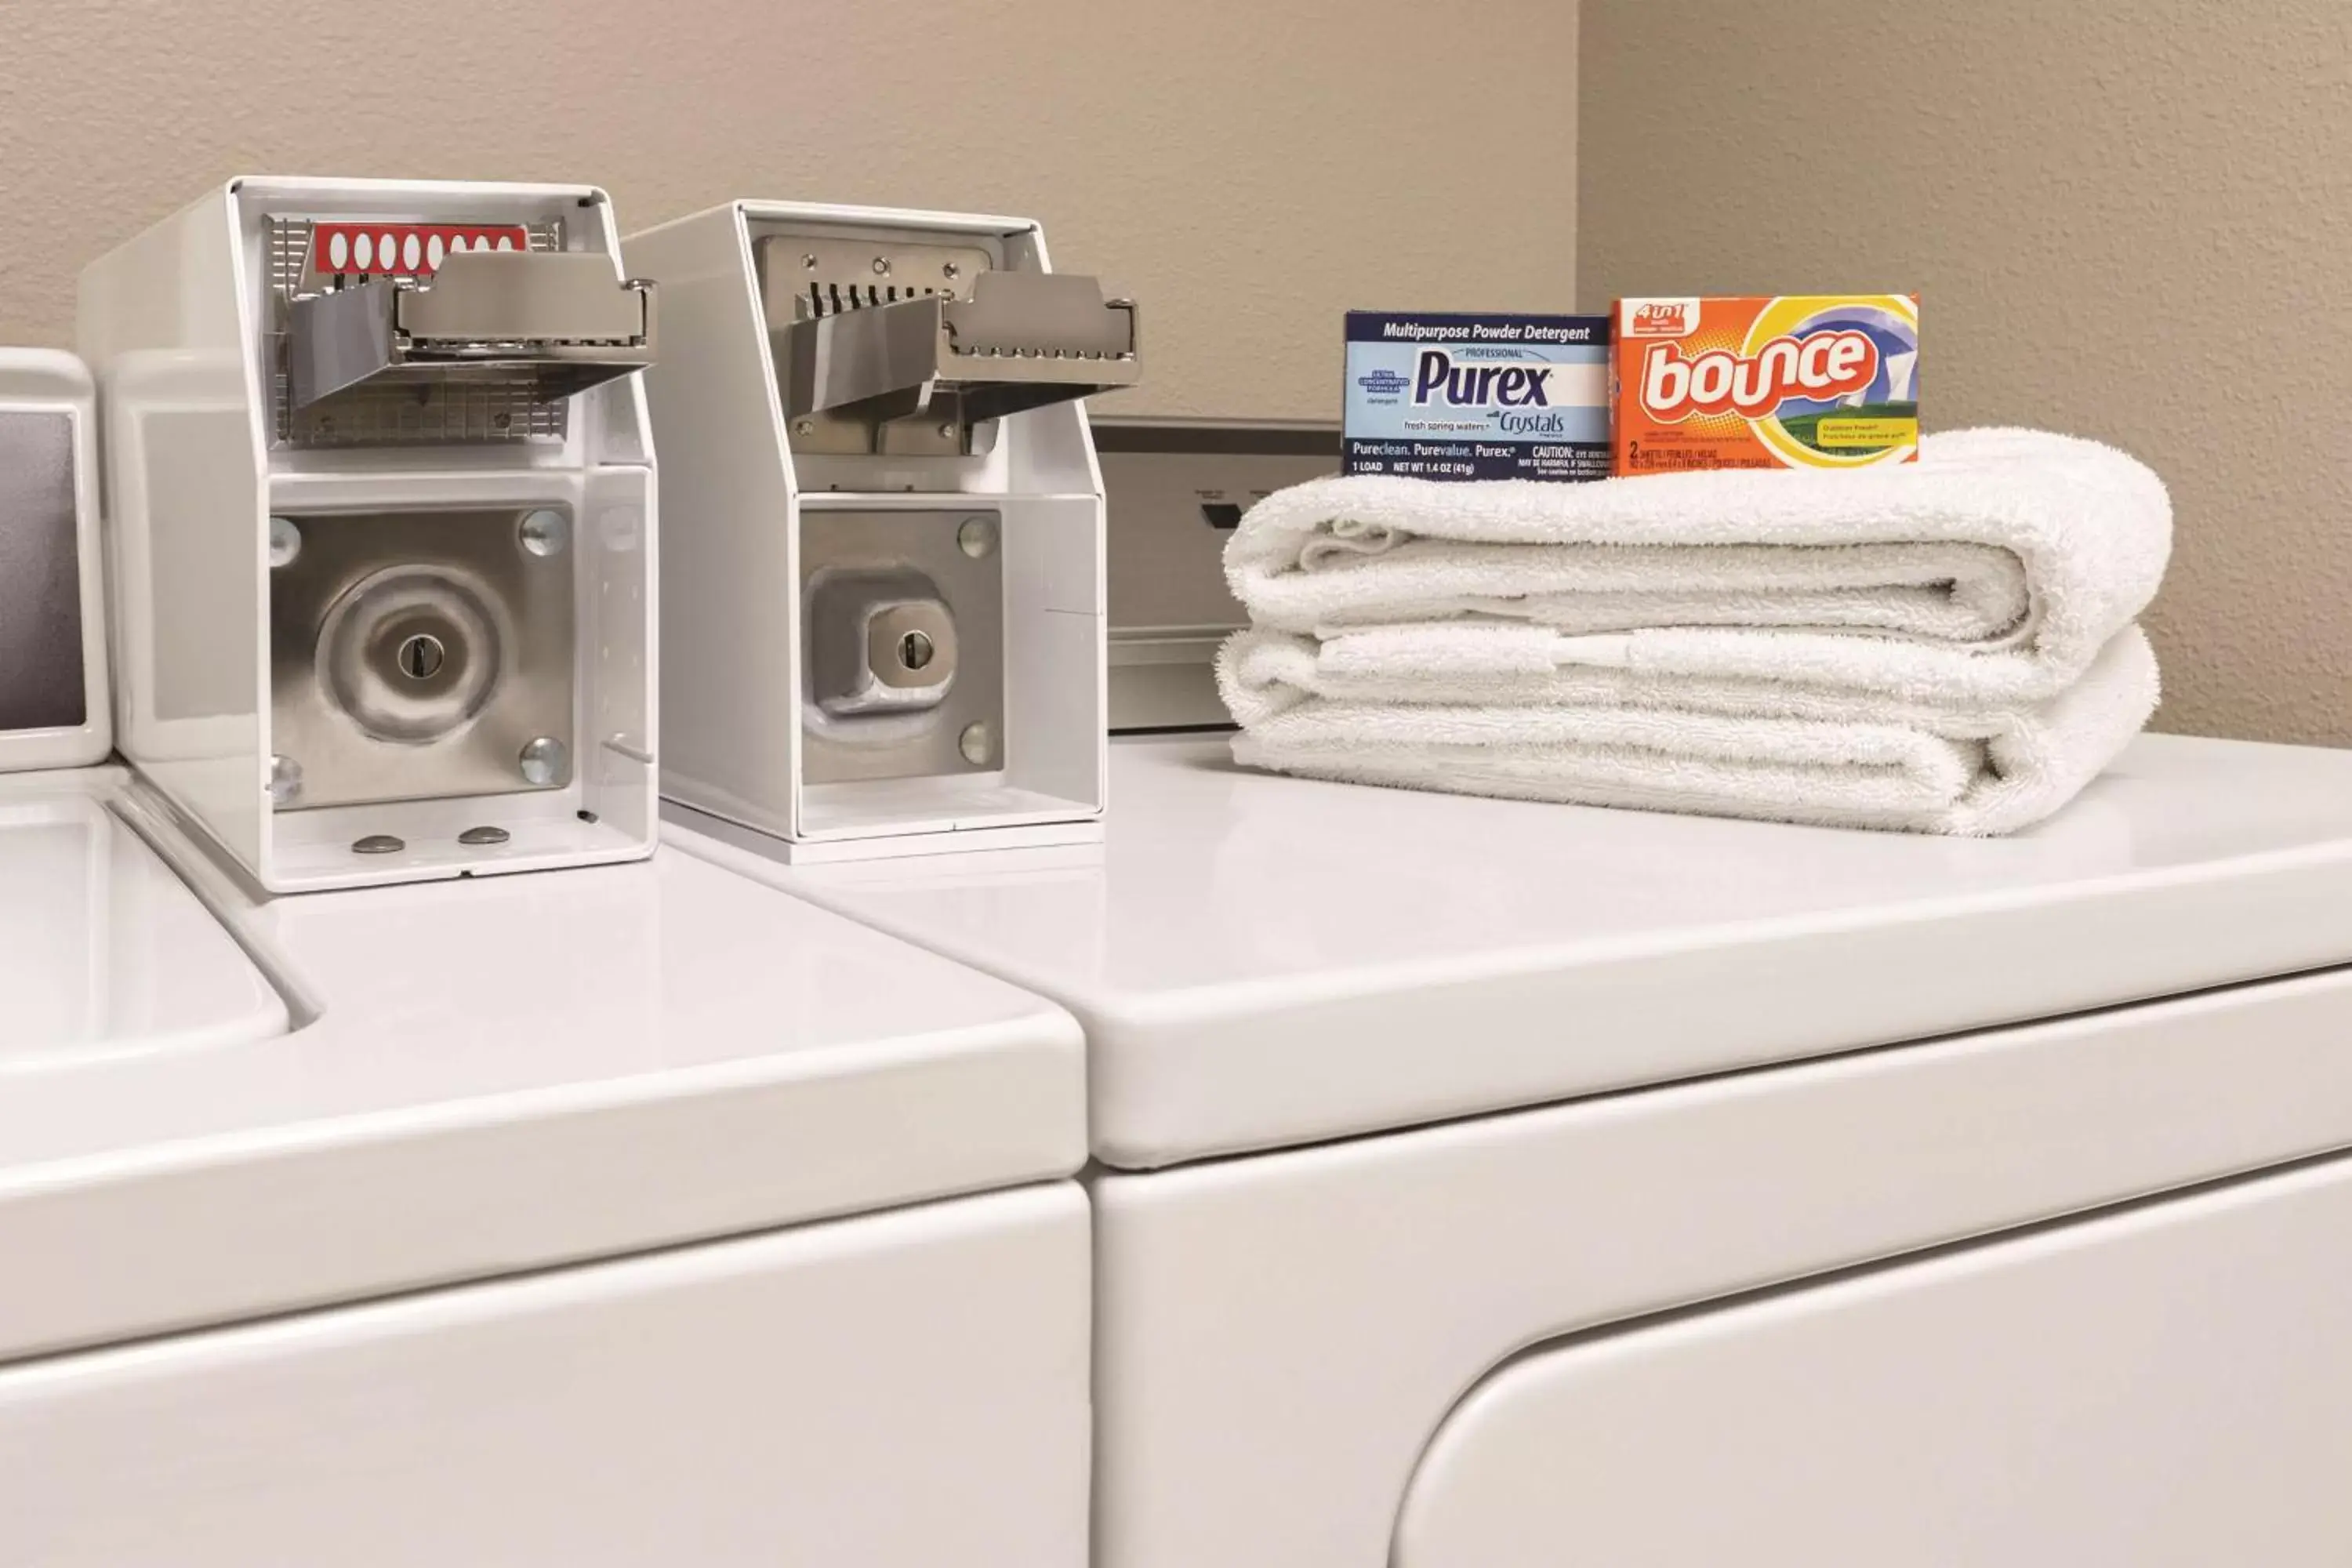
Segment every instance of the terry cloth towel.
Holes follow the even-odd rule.
[[[1975,835],[2006,834],[2044,817],[2080,792],[2146,722],[2158,700],[2157,665],[2144,635],[2130,626],[2113,639],[2081,679],[2043,702],[2013,706],[1939,704],[1784,682],[1690,678],[1612,668],[1558,668],[1496,680],[1480,701],[1467,698],[1475,682],[1455,682],[1445,702],[1429,700],[1437,681],[1349,672],[1347,659],[1324,660],[1311,639],[1268,632],[1240,633],[1221,654],[1219,683],[1243,731],[1233,749],[1241,763],[1313,777],[1528,799],[1684,811],[1824,825]],[[1431,640],[1476,636],[1483,628],[1430,627]]]
[[[2154,658],[2132,620],[2155,594],[2169,549],[2169,505],[2158,477],[2126,455],[2086,440],[2014,429],[1931,436],[1916,464],[1847,472],[1714,471],[1575,484],[1452,484],[1371,476],[1316,481],[1271,497],[1249,512],[1227,550],[1228,574],[1259,629],[1235,637],[1219,665],[1243,762],[1321,776],[1492,794],[1952,833],[2011,832],[2063,805],[2145,722],[2158,698]]]

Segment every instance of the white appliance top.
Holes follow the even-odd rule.
[[[2352,961],[2352,752],[2149,736],[2056,820],[2007,841],[1966,841],[1426,795],[1297,780],[1237,769],[1219,738],[1137,738],[1116,742],[1107,844],[787,869],[705,817],[669,840],[1060,1000],[1078,1016],[1089,1039],[1092,1146],[1105,1163],[1136,1168],[1354,1134],[2081,1010]]]
[[[0,803],[0,1358],[1066,1175],[1084,1161],[1083,1040],[1066,1013],[1006,984],[683,855],[619,867],[307,895],[255,905],[172,829],[117,769],[20,776]]]
[[[27,775],[0,784],[0,1125],[5,1125],[24,1088],[39,1077],[127,1058],[145,1058],[264,1038],[284,1032],[289,1015],[279,994],[190,890],[78,775]],[[119,770],[93,770],[89,782],[101,788],[121,781]],[[0,1135],[0,1160],[14,1145]]]

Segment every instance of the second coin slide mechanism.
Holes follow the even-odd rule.
[[[681,819],[782,859],[818,860],[1098,839],[1105,804],[1103,499],[1082,399],[1134,384],[1140,374],[1136,307],[1087,276],[1052,270],[1037,226],[1023,219],[744,201],[631,237],[631,264],[665,282],[673,322],[647,383],[667,480],[664,795]]]

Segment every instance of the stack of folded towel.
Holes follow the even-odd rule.
[[[2025,430],[1979,429],[1927,437],[1915,464],[1846,471],[1706,471],[1573,484],[1444,482],[1373,476],[1321,479],[1271,496],[1250,511],[1226,550],[1228,578],[1255,623],[1223,649],[1218,672],[1243,763],[1310,776],[1476,794],[1952,834],[2002,835],[2047,816],[2088,783],[2145,723],[2158,702],[2158,668],[2136,618],[2156,593],[2169,552],[2170,503],[2158,476],[2127,455],[2087,440]]]

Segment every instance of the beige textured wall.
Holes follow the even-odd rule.
[[[1106,411],[1336,417],[1341,310],[1472,300],[1506,307],[1566,306],[1574,258],[1575,5],[1407,0],[961,0],[926,6],[803,0],[688,0],[668,6],[599,0],[333,5],[270,0],[0,0],[0,342],[69,343],[74,275],[81,262],[234,172],[574,180],[607,185],[629,230],[736,195],[984,209],[1039,217],[1059,264],[1100,274],[1141,301],[1148,386],[1103,402]],[[1423,98],[1442,87],[1412,43],[1470,25],[1515,40],[1515,90],[1479,95],[1475,132],[1441,132]]]
[[[2352,744],[2352,5],[2335,0],[2202,6],[2161,0],[2065,5],[2011,0],[1855,9],[1794,0],[1669,7],[1637,0],[1588,0],[1583,8],[1580,293],[1591,305],[1618,295],[1913,288],[1924,293],[1923,415],[1932,427],[1999,421],[2043,425],[2114,440],[2149,460],[2171,483],[2179,522],[2174,566],[2150,622],[2167,672],[2166,729]]]

